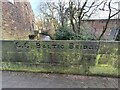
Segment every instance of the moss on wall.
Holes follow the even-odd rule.
[[[118,61],[119,63],[118,54],[119,56],[118,49],[118,42],[101,42],[79,41],[2,41],[2,61],[6,63],[6,62],[11,63],[23,63],[19,66],[21,66],[25,64],[32,65],[33,68],[35,64],[36,65],[40,66],[38,65],[44,66],[41,68],[49,71],[58,72],[59,72],[59,68],[61,73],[68,72],[74,73],[77,74],[95,74],[95,72],[97,72],[96,74],[102,74],[102,73],[106,74],[103,69],[104,67],[107,68],[109,68],[105,70],[109,70],[110,67],[112,67],[113,71],[116,73],[118,69]],[[95,69],[98,69],[100,66],[102,69],[100,71]],[[108,72],[107,74],[113,75],[115,73],[110,73]],[[61,69],[65,69],[63,70],[61,72]],[[13,69],[16,67],[12,68]],[[37,67],[36,68],[37,70]]]

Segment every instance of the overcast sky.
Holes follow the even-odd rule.
[[[31,4],[33,10],[35,14],[35,16],[38,16],[39,14],[39,5],[41,2],[45,2],[50,0],[29,0]],[[108,13],[104,11],[105,12],[101,11],[99,12],[98,13],[98,14],[93,16],[92,18],[97,19],[95,18],[99,19],[97,18],[103,18],[103,19],[107,18],[108,14]],[[118,6],[118,4],[111,5],[114,7],[117,8]],[[120,1],[120,0],[112,0],[115,2],[116,1]],[[54,2],[55,1],[56,2],[58,0],[51,0]],[[67,2],[68,2],[68,0],[64,0]],[[85,0],[81,0],[83,1]],[[91,1],[93,0],[89,0]]]

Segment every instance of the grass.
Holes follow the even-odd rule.
[[[119,75],[120,75],[118,70],[120,69],[116,68],[115,68],[111,66],[95,66],[97,67],[92,67],[90,68],[90,72],[93,74],[99,75],[103,75],[104,77],[104,75],[109,76],[114,76],[112,77],[116,76],[114,77],[120,77]]]
[[[82,65],[78,65],[74,66],[70,65],[70,66],[61,65],[45,64],[41,64],[37,65],[31,64],[18,63],[2,62],[2,68],[0,68],[0,70],[7,71],[19,71],[26,72],[41,73],[51,73],[66,74],[70,74],[83,75],[98,76],[105,76],[116,77],[120,77],[120,74],[118,72],[118,68],[115,68],[111,66],[91,66],[87,71],[89,72],[86,72],[85,68],[82,67]]]

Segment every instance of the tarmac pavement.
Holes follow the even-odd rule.
[[[71,75],[57,74],[53,74],[37,73],[33,73],[17,72],[3,71],[2,74],[2,88],[118,88],[118,80],[120,80],[119,78],[100,77],[85,76],[75,75]]]

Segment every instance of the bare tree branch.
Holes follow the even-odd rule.
[[[99,38],[97,39],[100,40],[105,33],[107,29],[109,22],[111,18],[111,12],[112,14],[111,5],[112,0],[110,0],[109,5],[108,3],[109,12],[108,19],[104,28],[103,29],[103,30]]]

